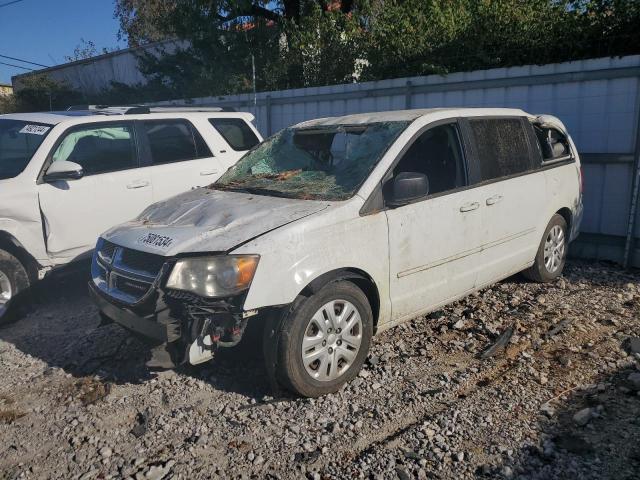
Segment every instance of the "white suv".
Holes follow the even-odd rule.
[[[334,391],[357,374],[364,361],[373,334],[423,314],[522,270],[535,281],[550,281],[561,275],[569,241],[577,235],[582,213],[581,173],[578,153],[562,122],[551,116],[535,116],[513,109],[430,109],[354,115],[309,121],[281,131],[251,151],[211,186],[183,194],[150,207],[135,220],[104,233],[97,246],[92,265],[91,289],[103,315],[158,342],[149,364],[160,367],[187,363],[196,364],[210,359],[217,348],[237,345],[248,322],[263,322],[266,365],[281,384],[299,394],[313,397]]]
[[[188,190],[211,183],[262,139],[251,123],[253,116],[247,113],[233,113],[221,109],[124,107],[94,108],[44,113],[0,115],[0,320],[8,318],[9,305],[19,292],[26,292],[30,284],[51,269],[90,254],[100,233],[112,226],[133,218],[151,204]]]

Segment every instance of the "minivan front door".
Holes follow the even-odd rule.
[[[83,167],[84,175],[81,179],[69,180],[40,181],[38,188],[40,207],[45,227],[45,236],[48,254],[55,258],[70,260],[87,253],[94,248],[97,238],[101,233],[113,226],[132,219],[153,202],[151,179],[138,168],[138,161],[131,122],[109,123],[87,125],[69,130],[56,146],[51,158],[53,162],[63,160],[75,162]]]
[[[476,192],[467,190],[433,198],[395,209],[387,211],[389,231],[390,266],[390,293],[392,304],[392,317],[394,321],[400,321],[436,307],[474,288],[478,272],[481,267],[479,260],[481,241],[481,213]]]
[[[393,171],[394,176],[407,171],[425,173],[429,182],[429,194],[425,199],[386,211],[389,233],[390,269],[390,296],[392,304],[392,321],[398,322],[434,308],[474,288],[481,264],[479,260],[482,242],[481,233],[481,200],[475,190],[466,188],[467,182],[466,165],[457,124],[453,122],[429,128],[418,136],[404,154]]]

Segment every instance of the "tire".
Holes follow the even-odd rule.
[[[8,252],[0,249],[0,324],[5,324],[10,322],[16,320],[18,316],[17,312],[19,307],[18,302],[28,291],[30,284],[29,278],[26,270],[20,261],[14,256]]]
[[[366,295],[350,281],[336,281],[328,284],[311,296],[295,302],[291,310],[283,319],[280,326],[277,341],[278,349],[275,373],[280,383],[287,389],[298,395],[306,397],[317,397],[337,391],[358,374],[367,356],[373,333],[373,314]],[[302,358],[305,349],[306,361]],[[329,315],[333,306],[333,316]],[[303,340],[307,341],[304,349]]]
[[[534,264],[528,269],[523,271],[523,275],[530,280],[541,283],[551,282],[561,276],[566,261],[568,246],[568,227],[564,217],[558,214],[554,214],[547,227],[541,241],[536,255]],[[561,251],[559,251],[560,241],[562,246]]]

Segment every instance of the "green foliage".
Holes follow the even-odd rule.
[[[115,16],[120,20],[121,34],[132,47],[165,39],[175,41],[156,45],[163,53],[150,51],[141,55],[140,66],[149,82],[134,87],[117,84],[89,98],[45,78],[32,77],[2,109],[48,110],[50,101],[54,109],[77,103],[104,103],[119,104],[250,92],[253,88],[252,70],[255,63],[257,91],[326,85],[359,81],[530,64],[541,64],[605,56],[640,54],[640,0],[224,0],[116,0]],[[90,42],[76,49],[75,56],[84,57],[93,48]]]
[[[337,2],[326,0],[184,0],[180,2],[165,0],[117,0],[116,15],[120,18],[122,30],[132,44],[163,38],[178,38],[190,47],[159,58],[147,54],[143,62],[145,73],[157,83],[165,86],[175,98],[245,92],[252,90],[251,56],[255,57],[258,90],[291,88],[517,65],[546,63],[601,56],[640,53],[640,0],[356,0]]]
[[[0,114],[4,114],[13,113],[17,111],[18,107],[16,103],[15,96],[12,94],[8,95],[0,95]]]
[[[80,93],[74,90],[66,84],[57,82],[53,80],[45,74],[23,77],[20,82],[19,88],[14,91],[14,95],[16,110],[22,112],[41,111],[45,111],[65,108],[70,105],[82,103],[85,101]]]

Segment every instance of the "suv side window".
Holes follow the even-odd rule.
[[[555,160],[569,156],[571,154],[568,139],[562,132],[554,128],[548,128],[537,125],[533,125],[544,162]]]
[[[174,119],[166,120],[151,120],[142,122],[142,127],[147,136],[151,157],[151,163],[155,165],[169,163],[192,160],[200,158],[204,158],[213,156],[206,144],[200,135],[190,123],[184,120]]]
[[[525,172],[533,168],[529,147],[529,141],[520,118],[501,118],[499,119],[470,119],[469,123],[472,140],[476,148],[479,172],[479,181],[482,182]]]
[[[245,121],[239,118],[210,118],[209,121],[216,130],[235,151],[244,151],[252,148],[259,143],[259,140],[251,128],[247,125]]]
[[[394,169],[394,176],[403,172],[411,172],[422,173],[427,176],[429,184],[429,195],[436,194],[464,186],[466,182],[466,170],[458,131],[454,123],[434,127],[427,130],[418,137],[404,154]]]
[[[114,124],[94,126],[89,125],[74,129],[65,135],[53,154],[52,161],[70,161],[81,165],[86,176],[121,170],[136,168],[138,164],[133,131],[131,124]]]

